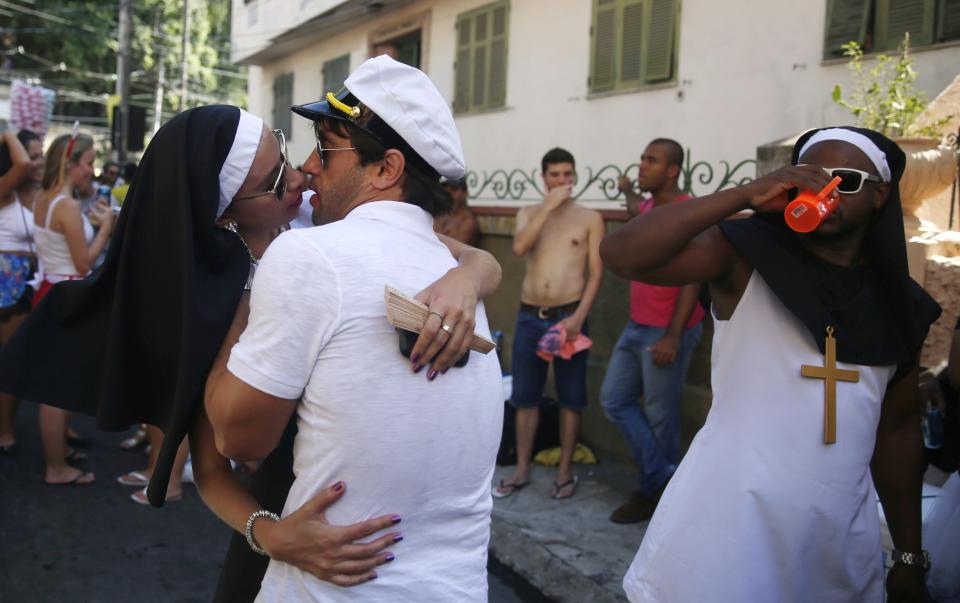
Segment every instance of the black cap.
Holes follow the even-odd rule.
[[[445,178],[441,181],[441,185],[464,190],[468,189],[466,177],[455,179]]]

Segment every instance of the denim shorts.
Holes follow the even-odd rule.
[[[512,389],[511,404],[518,408],[529,408],[539,406],[543,397],[549,364],[536,354],[538,342],[551,326],[573,313],[561,314],[559,318],[541,319],[534,313],[521,310],[518,314],[512,353]],[[581,411],[587,406],[586,378],[588,350],[576,354],[568,361],[555,356],[553,361],[555,382],[559,406],[576,411]],[[585,320],[582,330],[584,335],[588,335],[588,326]]]

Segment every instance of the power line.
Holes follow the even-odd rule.
[[[75,25],[80,28],[91,33],[96,33],[101,34],[108,33],[84,24],[75,22],[46,12],[33,9],[9,2],[6,0],[0,0],[0,6],[26,14],[50,21],[66,25]]]

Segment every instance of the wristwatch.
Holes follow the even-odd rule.
[[[890,555],[894,563],[900,563],[906,565],[920,567],[925,571],[929,569],[930,565],[929,551],[923,550],[919,553],[914,553],[901,551],[894,549]]]

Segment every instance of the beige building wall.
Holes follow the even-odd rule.
[[[822,61],[826,2],[685,0],[681,6],[675,82],[635,91],[592,95],[588,92],[591,0],[513,0],[510,5],[506,108],[457,117],[469,169],[481,176],[503,168],[535,169],[545,149],[563,145],[576,155],[581,173],[610,164],[625,166],[636,161],[646,141],[658,136],[674,137],[690,149],[693,161],[705,160],[718,169],[722,159],[734,163],[754,157],[756,146],[795,134],[807,128],[853,121],[847,112],[833,104],[830,95],[835,83],[849,87],[849,74],[844,61]],[[351,70],[369,56],[376,33],[418,20],[423,24],[423,67],[448,99],[453,97],[455,27],[456,15],[487,4],[487,0],[420,0],[370,16],[360,24],[334,34],[302,34],[303,48],[251,70],[249,97],[251,111],[270,118],[272,110],[272,81],[278,74],[294,72],[294,103],[316,101],[322,94],[321,63],[349,51]],[[916,51],[917,85],[933,99],[960,71],[960,43]],[[271,23],[292,25],[291,14],[316,15],[314,8],[342,3],[313,0],[255,0],[246,6],[235,0],[239,13],[256,5]],[[305,157],[313,145],[305,121],[294,117],[293,158]],[[485,193],[478,203],[517,205],[535,200],[531,193],[517,202],[504,203]],[[591,189],[582,198],[591,202],[605,199],[599,190]],[[249,32],[241,28],[236,35],[249,50]],[[694,192],[707,192],[711,185],[694,184]],[[597,206],[614,208],[619,204],[605,202]],[[752,176],[752,166],[738,174]]]

